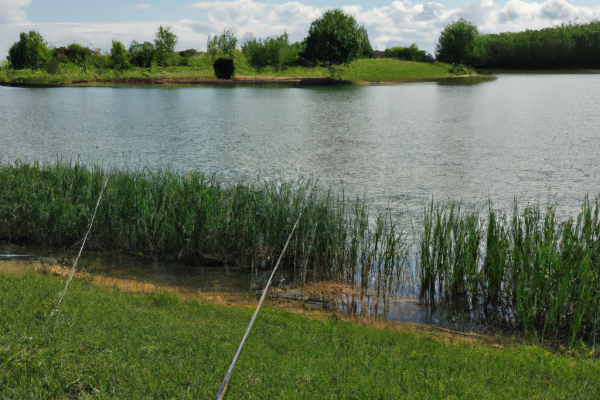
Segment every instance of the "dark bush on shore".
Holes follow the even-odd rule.
[[[231,59],[218,58],[213,65],[215,75],[219,79],[231,79],[234,75],[235,68],[234,63],[235,62]]]

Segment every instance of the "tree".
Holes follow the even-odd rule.
[[[216,35],[214,36],[209,35],[207,41],[207,51],[213,58],[219,55],[222,57],[233,57],[233,50],[235,50],[237,42],[237,38],[234,36],[233,29],[224,29],[223,34],[219,36]]]
[[[311,25],[307,38],[305,40],[307,46],[302,56],[309,62],[325,66],[329,66],[343,64],[347,64],[359,57],[373,57],[373,51],[369,41],[366,29],[358,24],[354,17],[346,14],[340,9],[334,9],[324,13],[322,17],[314,21]]]
[[[46,61],[50,59],[51,55],[43,38],[38,32],[32,31],[28,33],[20,33],[20,40],[14,43],[10,49],[7,58],[14,69],[37,69],[45,66]]]
[[[155,43],[155,50],[154,57],[158,64],[162,65],[166,64],[169,57],[175,50],[175,48],[178,42],[178,36],[171,32],[171,27],[164,27],[160,26],[156,34]]]
[[[129,59],[129,55],[123,44],[119,41],[112,40],[112,47],[110,57],[110,64],[113,69],[121,70],[122,69],[129,69],[130,67]]]
[[[470,59],[474,51],[476,38],[479,36],[478,28],[472,23],[461,18],[457,21],[447,25],[441,33],[436,48],[436,58],[440,61],[451,63],[460,64],[467,63]]]
[[[129,52],[131,58],[131,62],[136,66],[146,68],[150,67],[154,56],[155,50],[154,45],[147,41],[142,44],[134,40],[130,43]]]

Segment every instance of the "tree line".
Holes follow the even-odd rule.
[[[85,70],[89,68],[125,70],[132,67],[149,68],[156,66],[186,66],[198,50],[192,49],[175,52],[179,37],[172,32],[170,27],[159,26],[154,42],[144,42],[132,41],[128,48],[120,41],[114,39],[109,54],[101,54],[100,50],[93,50],[75,43],[60,48],[50,48],[40,33],[33,31],[20,34],[20,38],[9,50],[7,60],[12,69],[45,69],[50,73],[58,72],[61,64],[69,63],[78,65]],[[293,65],[312,65],[329,66],[347,64],[358,58],[371,58],[375,56],[365,27],[357,23],[356,19],[339,9],[334,9],[326,12],[312,23],[307,37],[300,42],[290,43],[288,34],[284,32],[281,36],[263,39],[250,38],[241,45],[241,52],[252,66],[259,69],[269,66],[277,68]],[[236,47],[238,41],[231,29],[225,29],[221,35],[209,36],[207,43],[207,53],[214,60],[218,58],[235,58],[239,52]]]
[[[520,32],[510,32],[495,34],[480,34],[477,28],[473,23],[461,19],[448,25],[441,33],[436,50],[436,58],[440,61],[458,64],[467,64],[475,67],[486,68],[498,68],[517,69],[600,68],[600,21],[593,21],[589,23],[568,23],[539,30],[528,30]]]

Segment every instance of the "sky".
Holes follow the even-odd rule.
[[[178,50],[193,48],[204,51],[208,35],[221,33],[225,28],[232,28],[240,42],[249,37],[264,38],[288,32],[292,41],[302,40],[306,36],[311,23],[328,9],[339,8],[355,16],[358,22],[366,27],[374,49],[382,50],[394,46],[407,46],[413,43],[433,54],[441,30],[450,22],[463,18],[476,24],[482,34],[543,28],[567,22],[587,22],[600,19],[600,0],[547,0],[538,2],[519,0],[483,0],[468,2],[457,0],[441,0],[434,2],[376,0],[372,1],[348,0],[312,0],[290,1],[248,0],[214,1],[173,0],[167,1],[141,0],[0,0],[0,60],[5,58],[12,43],[18,40],[19,32],[34,30],[40,32],[50,45],[57,47],[75,43],[108,51],[112,40],[119,40],[128,46],[131,41],[153,41],[158,26],[170,26],[179,37]]]

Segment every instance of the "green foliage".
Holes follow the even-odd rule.
[[[401,47],[401,46],[385,49],[384,53],[386,58],[393,58],[402,60],[406,61],[425,62],[433,62],[433,57],[428,52],[423,50],[419,50],[417,45],[414,42],[411,46],[407,47]]]
[[[132,65],[144,68],[150,68],[152,61],[154,57],[155,49],[153,44],[147,41],[142,44],[134,40],[131,43],[128,51],[131,57],[131,63]]]
[[[161,25],[157,31],[154,46],[155,51],[154,54],[154,58],[159,66],[168,66],[173,65],[173,59],[172,55],[178,42],[178,36],[171,32],[171,27],[165,27],[165,29]]]
[[[7,59],[0,61],[0,71],[7,71],[11,69],[12,69],[12,65],[10,63]]]
[[[463,64],[468,62],[472,58],[477,38],[479,34],[477,27],[472,23],[461,18],[457,21],[447,25],[441,33],[436,48],[436,56],[437,60],[448,63],[459,64]]]
[[[219,36],[216,35],[214,36],[209,35],[207,39],[207,52],[213,59],[217,57],[224,58],[232,58],[237,42],[237,38],[234,36],[233,29],[224,29],[223,33]]]
[[[112,40],[112,47],[110,55],[110,65],[112,69],[120,70],[129,69],[131,66],[129,62],[129,54],[122,43],[118,41]]]
[[[171,27],[162,27],[162,24],[156,32],[155,47],[157,52],[169,53],[173,53],[178,42],[178,36],[171,32]]]
[[[521,69],[596,68],[600,68],[600,21],[594,21],[587,24],[580,24],[570,23],[539,30],[528,30],[521,32],[513,32],[481,35],[477,37],[474,53],[469,63],[479,67],[492,68]]]
[[[168,294],[130,293],[96,285],[87,280],[74,279],[62,303],[60,319],[49,319],[59,293],[64,287],[64,279],[36,274],[11,275],[0,272],[0,394],[9,399],[119,398],[124,399],[214,399],[254,310],[244,307],[221,306],[194,301],[185,301]],[[244,348],[227,390],[227,399],[305,399],[318,397],[324,399],[560,399],[565,398],[594,399],[600,391],[600,364],[521,345],[493,345],[464,342],[454,336],[442,336],[419,329],[378,329],[335,319],[309,318],[266,307],[262,309]]]
[[[192,57],[198,54],[198,51],[195,49],[186,49],[188,50],[181,51],[180,50],[179,55],[184,58],[187,58]]]
[[[32,31],[28,33],[20,33],[20,40],[12,45],[9,50],[7,59],[14,69],[20,70],[23,69],[38,69],[44,67],[51,55],[43,38],[38,32]]]
[[[531,205],[519,211],[516,202],[512,215],[488,208],[487,224],[480,224],[480,215],[464,211],[452,204],[445,207],[433,203],[426,209],[420,256],[422,299],[427,304],[441,308],[452,315],[465,315],[476,320],[521,329],[531,341],[548,340],[574,344],[580,339],[596,344],[600,331],[600,240],[599,198],[592,205],[586,197],[578,218],[559,222],[552,206],[543,212]]]
[[[253,38],[247,41],[242,47],[242,52],[247,59],[250,65],[259,70],[267,66],[272,66],[278,69],[288,65],[297,64],[300,57],[300,52],[302,51],[302,47],[300,43],[289,44],[289,35],[285,32],[281,36],[273,38],[269,37],[263,41],[263,40]]]
[[[327,66],[347,64],[360,57],[373,57],[373,51],[370,45],[366,29],[358,24],[354,17],[346,14],[340,9],[334,9],[324,13],[322,17],[312,22],[307,38],[305,39],[306,47],[302,55],[309,63]]]

